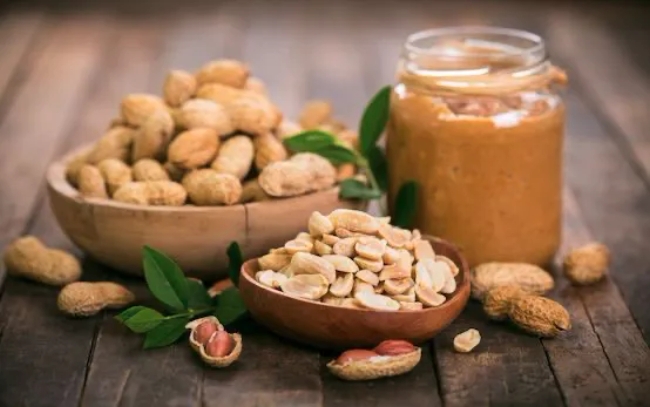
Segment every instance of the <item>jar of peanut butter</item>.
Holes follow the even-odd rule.
[[[392,91],[387,140],[387,156],[389,164],[389,202],[393,202],[399,187],[406,181],[413,180],[420,184],[415,226],[425,233],[444,238],[458,245],[471,265],[492,261],[515,261],[544,265],[551,261],[560,243],[561,229],[562,155],[565,111],[558,89],[567,82],[564,73],[549,61],[543,41],[539,36],[524,31],[485,27],[461,27],[429,30],[413,34],[407,39],[398,67],[397,82]]]

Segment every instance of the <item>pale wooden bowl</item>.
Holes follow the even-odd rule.
[[[70,239],[85,252],[102,263],[124,273],[142,275],[142,246],[148,245],[161,250],[173,258],[187,275],[205,280],[213,280],[227,276],[227,261],[226,248],[233,240],[239,243],[246,258],[253,258],[264,254],[271,248],[281,246],[305,228],[312,210],[328,213],[337,208],[361,209],[364,205],[360,202],[339,200],[337,188],[298,197],[219,207],[201,207],[189,205],[181,207],[159,207],[128,204],[105,199],[90,199],[80,196],[77,190],[67,182],[65,175],[66,162],[89,147],[85,147],[70,154],[50,166],[47,173],[48,193],[52,210],[60,226]]]
[[[239,289],[246,306],[255,320],[280,336],[319,348],[330,349],[347,349],[357,347],[373,347],[383,340],[392,339],[403,339],[419,344],[433,337],[451,323],[463,310],[468,300],[470,292],[470,281],[468,265],[455,246],[443,240],[427,236],[436,253],[450,258],[460,269],[457,279],[457,289],[442,306],[415,311],[397,311],[393,312],[351,309],[288,296],[279,291],[262,285],[255,280],[254,275],[259,269],[257,259],[249,260],[243,265],[239,282]]]

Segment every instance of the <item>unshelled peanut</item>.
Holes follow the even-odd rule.
[[[329,102],[322,100],[313,100],[305,104],[299,116],[299,122],[302,128],[307,129],[315,129],[329,120],[332,115],[332,107]]]
[[[240,61],[223,59],[209,62],[201,67],[195,75],[199,86],[208,83],[217,83],[236,88],[243,88],[246,84],[250,72],[248,66]]]
[[[122,99],[121,106],[121,114],[123,121],[129,125],[136,127],[143,125],[146,120],[157,110],[166,109],[166,106],[163,100],[158,96],[146,94],[129,94]]]
[[[117,189],[123,185],[132,181],[133,180],[131,168],[122,161],[117,159],[106,159],[97,164],[97,166],[107,186],[109,194],[113,195]]]
[[[225,106],[232,123],[233,128],[248,134],[255,135],[260,135],[271,132],[278,123],[277,117],[273,107],[269,102],[257,97],[242,97]]]
[[[210,100],[204,99],[190,99],[181,106],[179,113],[179,125],[183,128],[187,129],[206,128],[212,129],[220,136],[224,136],[233,132],[233,127],[229,116],[228,116],[224,107]]]
[[[187,198],[187,193],[183,186],[175,182],[169,181],[148,181],[144,182],[131,182],[123,185],[114,193],[113,198],[116,201],[127,203],[142,205],[163,206],[180,206],[184,204]]]
[[[111,282],[75,282],[65,286],[58,295],[57,304],[60,311],[71,316],[79,317],[92,316],[104,309],[120,309],[132,303],[135,299],[134,294],[126,288],[118,284]]]
[[[604,245],[600,243],[591,243],[572,250],[564,259],[563,264],[564,275],[575,285],[587,285],[596,283],[605,277],[611,260],[611,255],[609,249]]]
[[[242,190],[240,180],[232,175],[219,173],[211,169],[201,169],[190,172],[183,178],[182,183],[188,194],[190,201],[195,204],[200,206],[213,205],[231,205],[240,201]]]
[[[119,159],[125,161],[129,159],[130,150],[134,137],[134,130],[128,127],[122,126],[117,126],[108,130],[104,135],[93,147],[86,158],[86,162],[90,164],[96,164],[105,159],[110,158]]]
[[[197,87],[197,82],[195,77],[191,73],[181,70],[173,70],[167,74],[163,87],[163,93],[165,101],[169,106],[177,107],[181,105],[192,97],[196,93]]]
[[[286,159],[288,155],[288,153],[281,141],[276,138],[272,133],[266,133],[257,136],[254,141],[255,151],[255,165],[258,170],[261,170],[270,164],[274,162],[282,161]]]
[[[242,135],[238,135],[228,139],[222,143],[216,157],[212,163],[211,168],[220,173],[230,174],[241,180],[245,178],[251,168],[255,154],[253,141],[249,137]]]
[[[171,143],[168,150],[168,161],[177,166],[184,169],[194,169],[205,165],[213,160],[217,152],[219,145],[219,138],[216,130],[205,128],[199,128],[186,131],[178,135]]]
[[[143,122],[133,135],[133,146],[130,159],[134,162],[143,158],[154,158],[159,159],[163,157],[171,138],[174,128],[174,121],[170,113],[167,109],[158,109],[150,114]]]
[[[84,164],[79,171],[77,178],[77,186],[80,194],[87,198],[108,198],[108,193],[106,183],[99,169],[95,166],[87,164]]]
[[[11,243],[7,248],[4,254],[4,261],[9,275],[30,279],[45,284],[56,286],[61,286],[70,283],[79,279],[82,271],[80,263],[73,255],[61,250],[48,248],[34,236],[26,236],[18,239]]]
[[[524,295],[513,300],[509,310],[508,315],[512,322],[527,332],[540,337],[554,337],[561,332],[569,330],[571,327],[570,317],[568,311],[560,304],[550,299],[533,295]]]
[[[132,171],[133,179],[136,181],[166,181],[170,180],[170,176],[162,165],[158,161],[151,159],[142,159],[133,164]]]

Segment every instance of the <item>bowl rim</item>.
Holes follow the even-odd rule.
[[[459,272],[462,276],[462,280],[458,284],[457,289],[450,298],[441,305],[436,307],[423,308],[422,310],[408,310],[388,311],[352,308],[347,308],[331,304],[324,303],[287,295],[279,291],[263,285],[245,271],[252,267],[259,268],[258,263],[258,258],[249,259],[243,263],[239,274],[250,283],[260,289],[265,290],[275,296],[280,296],[287,299],[306,303],[316,307],[320,306],[325,308],[350,311],[364,313],[370,313],[388,315],[417,314],[435,313],[453,306],[459,301],[463,301],[461,291],[466,291],[469,295],[470,277],[470,270],[466,260],[456,245],[446,240],[436,237],[428,235],[422,235],[422,238],[449,246],[456,254],[460,260]]]
[[[338,197],[339,186],[337,185],[327,189],[297,196],[284,198],[280,198],[264,201],[215,206],[199,206],[190,204],[186,204],[182,206],[164,206],[142,205],[121,202],[117,202],[111,199],[82,197],[77,190],[69,183],[65,175],[66,167],[67,163],[74,157],[87,151],[92,148],[92,144],[87,144],[80,147],[73,149],[49,165],[46,174],[46,181],[49,187],[59,195],[74,201],[79,204],[83,204],[116,209],[129,210],[135,210],[145,212],[164,212],[199,213],[241,210],[246,211],[251,208],[276,204],[291,204],[292,201],[303,199],[307,197],[314,197],[320,194],[328,194],[335,193]]]

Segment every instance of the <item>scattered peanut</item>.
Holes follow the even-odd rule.
[[[28,279],[45,284],[56,286],[61,286],[70,283],[79,279],[82,271],[79,261],[72,255],[64,251],[55,249],[51,249],[47,247],[35,237],[31,236],[26,236],[18,239],[11,243],[6,249],[4,255],[4,261],[9,275]]]
[[[568,311],[560,304],[550,299],[533,295],[525,295],[514,299],[508,312],[509,317],[517,326],[530,333],[542,337],[556,337],[560,332],[569,330],[571,327],[570,317]]]
[[[239,358],[242,350],[242,340],[241,335],[228,333],[214,315],[190,321],[185,328],[190,330],[189,341],[190,346],[199,354],[203,362],[213,367],[222,368],[230,365]]]
[[[472,351],[480,342],[481,337],[479,331],[475,329],[470,329],[466,331],[455,336],[453,343],[454,349],[458,352],[463,353],[467,353]]]
[[[591,243],[575,249],[568,253],[563,262],[563,268],[564,274],[573,284],[580,285],[588,285],[596,283],[605,277],[610,263],[611,257],[609,249],[604,245],[600,243]]]
[[[508,318],[508,313],[514,300],[526,294],[519,286],[513,285],[508,286],[502,286],[496,287],[488,291],[483,300],[483,310],[489,318],[496,320],[504,320]]]
[[[135,297],[133,293],[124,287],[118,284],[110,282],[74,282],[65,286],[59,294],[57,301],[57,305],[60,311],[71,316],[81,317],[94,315],[106,308],[113,309],[119,309],[128,305],[134,301]]]

